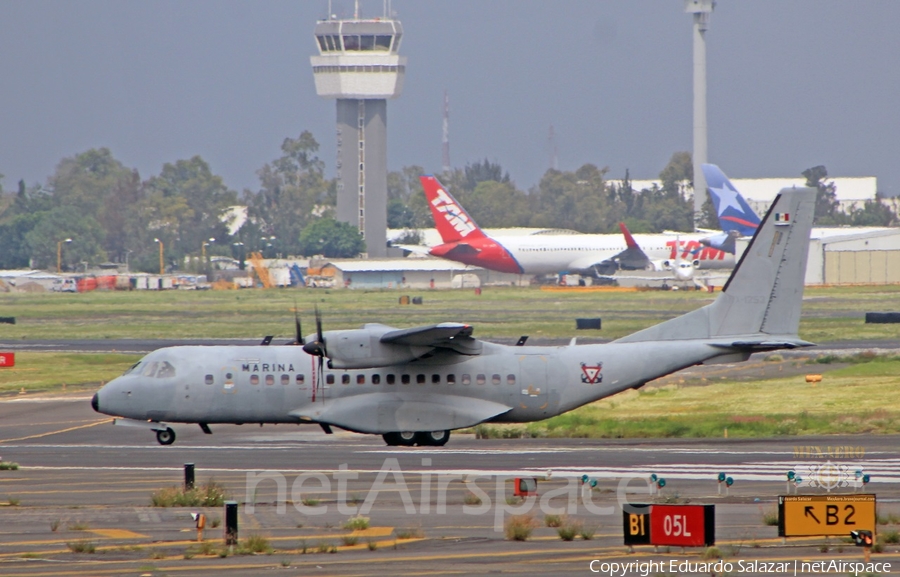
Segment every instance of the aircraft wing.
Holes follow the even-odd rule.
[[[381,343],[414,346],[442,348],[447,348],[462,354],[474,355],[481,352],[481,343],[476,339],[472,338],[473,326],[459,323],[441,323],[439,324],[391,331],[384,334],[379,339]]]
[[[407,251],[420,254],[430,255],[431,247],[420,245],[394,244],[390,245],[392,246]]]
[[[495,402],[453,395],[422,393],[394,393],[378,392],[335,399],[331,399],[290,412],[291,415],[307,422],[324,423],[360,433],[380,434],[398,431],[423,431],[450,430],[472,426],[512,410],[511,407]]]

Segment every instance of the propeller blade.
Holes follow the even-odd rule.
[[[295,344],[300,345],[305,345],[304,339],[302,334],[301,323],[298,312],[296,301],[294,301],[295,330]]]
[[[316,328],[317,334],[317,340],[320,346],[321,354],[323,356],[327,356],[327,346],[323,332],[322,327],[322,321],[320,312],[316,304],[315,309]]]

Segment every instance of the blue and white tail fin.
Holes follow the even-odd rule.
[[[736,232],[740,236],[751,236],[756,232],[761,220],[718,166],[711,164],[702,164],[701,166],[719,221],[721,229],[726,233]]]

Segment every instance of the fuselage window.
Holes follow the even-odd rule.
[[[393,374],[387,374],[386,377],[386,384],[391,385],[395,384],[395,375]]]
[[[327,375],[326,376],[326,384],[330,384],[328,385],[334,384],[335,380],[335,378],[334,374],[329,374]]]
[[[305,375],[303,374],[297,374],[296,377],[296,384],[299,385],[304,385],[305,383]]]
[[[484,385],[486,382],[486,376],[483,374],[477,374],[476,379],[476,384],[479,385]]]
[[[155,375],[158,363],[154,361],[147,364],[147,365],[144,369],[141,374],[146,377],[152,377]]]
[[[214,377],[212,374],[209,374],[205,375],[205,384],[208,385],[213,385],[214,383]]]
[[[402,374],[404,375],[401,375],[401,383],[404,384],[409,384],[410,382],[410,375],[406,374]]]
[[[431,382],[434,384],[440,384],[441,380],[441,376],[438,374],[433,374],[432,377]]]
[[[356,377],[356,381],[358,385],[363,385],[366,383],[366,379],[365,374],[358,374]]]
[[[259,376],[255,374],[250,376],[250,384],[253,385],[258,385],[259,383]]]
[[[342,384],[346,385],[350,383],[350,375],[346,373],[341,375],[341,380]]]
[[[515,385],[516,383],[516,375],[514,374],[508,374],[507,377],[507,383],[510,385]]]
[[[426,381],[426,376],[423,374],[417,374],[416,379],[417,384],[424,384]]]
[[[461,378],[461,384],[464,385],[469,385],[471,382],[471,378],[469,374],[463,374]]]
[[[281,384],[286,386],[290,384],[290,376],[287,374],[282,374],[281,377]]]
[[[373,374],[372,377],[372,385],[376,385],[380,384],[381,378],[380,379],[380,374]]]
[[[267,374],[265,378],[266,385],[274,385],[275,379],[274,380],[274,375],[270,374]]]
[[[493,374],[491,378],[492,384],[495,385],[499,385],[501,382],[501,376],[498,374]]]
[[[233,385],[233,374],[229,372],[225,374],[225,384],[232,385]]]
[[[455,374],[448,374],[446,378],[446,380],[447,384],[451,384],[449,385],[455,384],[456,381]]]
[[[174,366],[166,361],[160,363],[158,372],[156,376],[158,378],[171,378],[176,376],[176,372]]]

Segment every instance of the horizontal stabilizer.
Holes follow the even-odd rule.
[[[791,349],[814,346],[816,344],[800,339],[795,340],[761,341],[736,341],[728,343],[710,343],[714,347],[745,350],[760,352],[784,349]]]
[[[451,395],[405,393],[401,395],[396,393],[371,393],[355,396],[328,400],[323,403],[316,403],[289,413],[303,421],[322,423],[361,433],[378,434],[402,431],[426,431],[449,430],[473,426],[509,411],[511,407],[495,402]]]

